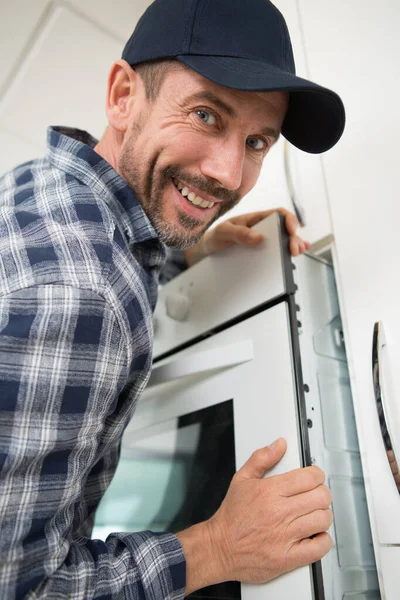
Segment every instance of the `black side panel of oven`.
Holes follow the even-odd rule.
[[[281,253],[286,284],[288,309],[290,322],[290,328],[293,356],[297,403],[298,405],[299,427],[301,444],[302,460],[303,466],[311,466],[311,456],[308,432],[308,424],[305,399],[305,389],[303,380],[299,340],[299,325],[297,317],[297,310],[294,296],[297,289],[297,286],[294,281],[293,273],[295,266],[291,259],[289,244],[289,235],[286,229],[284,216],[280,214],[281,242]],[[321,561],[312,564],[312,576],[315,600],[325,600],[324,588]]]
[[[308,432],[308,420],[306,410],[305,395],[307,387],[305,385],[303,380],[299,340],[299,325],[297,317],[297,310],[294,295],[290,295],[287,300],[290,323],[290,328],[294,365],[294,372],[298,407],[299,425],[303,466],[312,466],[311,455]],[[312,564],[312,575],[315,600],[325,600],[323,578],[321,561]]]

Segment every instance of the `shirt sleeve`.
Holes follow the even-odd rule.
[[[80,535],[98,502],[92,477],[100,456],[105,456],[109,446],[119,441],[107,425],[122,408],[120,399],[129,373],[127,349],[128,340],[117,320],[116,313],[102,297],[93,292],[60,285],[45,285],[17,291],[0,300],[0,597],[8,599],[75,600],[91,599],[180,600],[185,594],[185,564],[181,544],[173,534],[148,532],[111,534],[105,542]],[[90,497],[95,497],[94,506],[90,506]],[[121,431],[114,434],[119,440]]]
[[[166,261],[164,266],[160,274],[159,283],[163,285],[187,269],[187,266],[183,250],[176,249],[166,247]]]

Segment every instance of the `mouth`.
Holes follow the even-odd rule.
[[[180,192],[181,196],[198,209],[205,211],[212,208],[219,201],[212,199],[207,199],[202,196],[201,193],[191,187],[187,184],[175,178],[172,178],[172,181],[176,189]]]

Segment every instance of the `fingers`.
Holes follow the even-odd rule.
[[[291,256],[297,256],[306,252],[311,246],[310,242],[304,240],[297,235],[297,231],[300,225],[298,219],[292,212],[286,211],[286,212],[285,225],[290,237],[289,245]],[[285,209],[278,209],[283,214],[285,214],[283,211]]]
[[[298,236],[295,235],[290,238],[289,245],[290,252],[292,256],[296,256],[305,252],[311,247],[311,243],[309,242],[304,240]]]
[[[235,224],[239,225],[243,225],[249,227],[253,226],[264,219],[272,214],[272,213],[277,212],[277,209],[268,209],[270,210],[259,211],[248,213],[231,218],[230,221]],[[278,209],[279,211],[285,209]]]
[[[326,532],[317,534],[314,538],[305,538],[299,541],[298,543],[293,545],[289,552],[290,558],[298,566],[304,566],[319,560],[331,550],[333,544],[331,536]]]
[[[280,493],[284,496],[288,497],[292,496],[313,490],[323,484],[325,480],[325,474],[318,466],[312,466],[293,470],[276,476],[275,476],[279,481]]]
[[[248,227],[244,226],[235,225],[232,231],[233,237],[235,238],[231,240],[234,241],[238,244],[245,245],[256,245],[260,243],[265,237],[260,233],[250,229]]]
[[[289,244],[290,252],[292,256],[297,256],[307,251],[311,246],[310,242],[304,240],[296,234],[299,227],[299,222],[296,216],[291,212],[284,208],[277,208],[268,210],[249,213],[229,219],[214,230],[220,238],[221,242],[231,245],[235,244],[251,246],[259,244],[263,240],[263,235],[251,229],[256,224],[273,213],[278,212],[285,217],[285,226],[290,237]]]
[[[287,213],[285,219],[285,224],[287,231],[288,232],[290,236],[295,236],[297,231],[299,227],[299,222],[296,216],[288,211],[286,211]],[[281,214],[285,214],[280,210]]]
[[[289,235],[294,235],[299,227],[299,223],[295,215],[288,210],[284,208],[276,208],[267,210],[249,213],[231,218],[231,222],[241,225],[246,225],[247,227],[251,227],[272,214],[278,212],[285,217],[285,225]]]
[[[244,225],[240,225],[237,223],[230,223],[231,227],[225,231],[226,239],[234,243],[242,245],[257,245],[264,239],[262,234],[251,229],[252,224]],[[289,248],[292,256],[297,256],[307,251],[311,246],[310,242],[304,240],[296,235],[292,235],[289,240]],[[262,218],[258,218],[258,222]]]
[[[242,234],[242,243],[248,244],[261,242],[262,236],[254,232],[254,238],[248,235],[246,239],[246,228],[250,228],[274,212],[278,212],[285,217],[285,226],[290,238],[289,245],[291,256],[297,256],[306,252],[311,246],[310,242],[304,240],[296,234],[300,226],[297,217],[287,209],[281,208],[276,209],[251,213],[232,219],[232,221],[238,228],[240,225],[241,233],[238,229],[238,234]],[[259,235],[258,240],[255,236]]]
[[[313,512],[295,519],[288,528],[288,532],[290,532],[296,540],[299,540],[310,537],[323,532],[327,531],[333,522],[333,513],[331,509],[327,508],[327,509],[314,510]]]
[[[325,510],[329,509],[332,501],[332,495],[330,489],[324,485],[320,485],[312,490],[295,495],[290,497],[286,497],[287,503],[286,505],[289,512],[296,519],[308,516],[315,511]],[[317,531],[323,531],[321,529]],[[306,535],[312,535],[310,533]]]
[[[283,456],[286,451],[286,441],[282,438],[281,437],[269,446],[256,450],[236,474],[236,479],[251,479],[255,478],[259,479],[263,477],[266,471],[275,465]]]

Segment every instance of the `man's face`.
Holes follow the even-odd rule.
[[[263,160],[279,134],[287,107],[287,94],[280,92],[241,92],[225,88],[208,80],[191,70],[181,67],[175,72],[168,73],[155,100],[147,100],[142,80],[138,79],[131,125],[125,134],[118,163],[118,171],[136,194],[159,236],[167,245],[182,248],[195,244],[209,226],[241,200],[254,186],[258,178]]]

